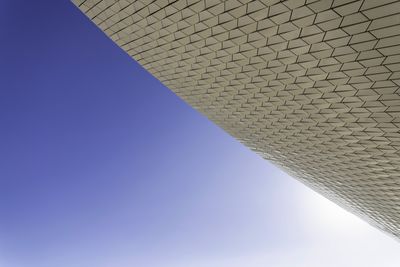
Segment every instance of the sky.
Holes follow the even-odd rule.
[[[0,267],[240,267],[347,267],[400,266],[400,243],[317,194],[252,152],[177,97],[114,44],[68,0],[36,1],[0,0],[0,263]]]

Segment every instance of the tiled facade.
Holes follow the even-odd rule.
[[[171,90],[243,143],[266,159],[273,162],[312,188],[392,235],[400,238],[400,1],[386,0],[291,0],[287,1],[259,0],[154,0],[74,0],[75,4],[116,43]]]

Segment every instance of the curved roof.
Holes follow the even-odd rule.
[[[224,1],[202,0],[159,0],[153,1],[101,0],[74,0],[75,4],[115,42],[145,68],[175,93],[258,154],[278,165],[307,185],[381,229],[400,238],[400,1],[386,0],[315,0],[268,1],[230,0]]]

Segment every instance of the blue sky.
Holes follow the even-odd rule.
[[[218,267],[369,266],[400,266],[400,244],[362,221],[321,197],[249,150],[178,98],[117,47],[68,0],[43,1],[0,0],[0,166],[0,267],[76,267],[85,266],[108,267]]]

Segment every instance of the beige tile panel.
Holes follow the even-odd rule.
[[[324,0],[318,1],[292,0],[288,1],[240,0],[74,0],[75,4],[115,42],[145,68],[179,96],[250,148],[266,159],[270,160],[307,185],[391,235],[400,238],[400,6],[400,1],[386,0]]]

